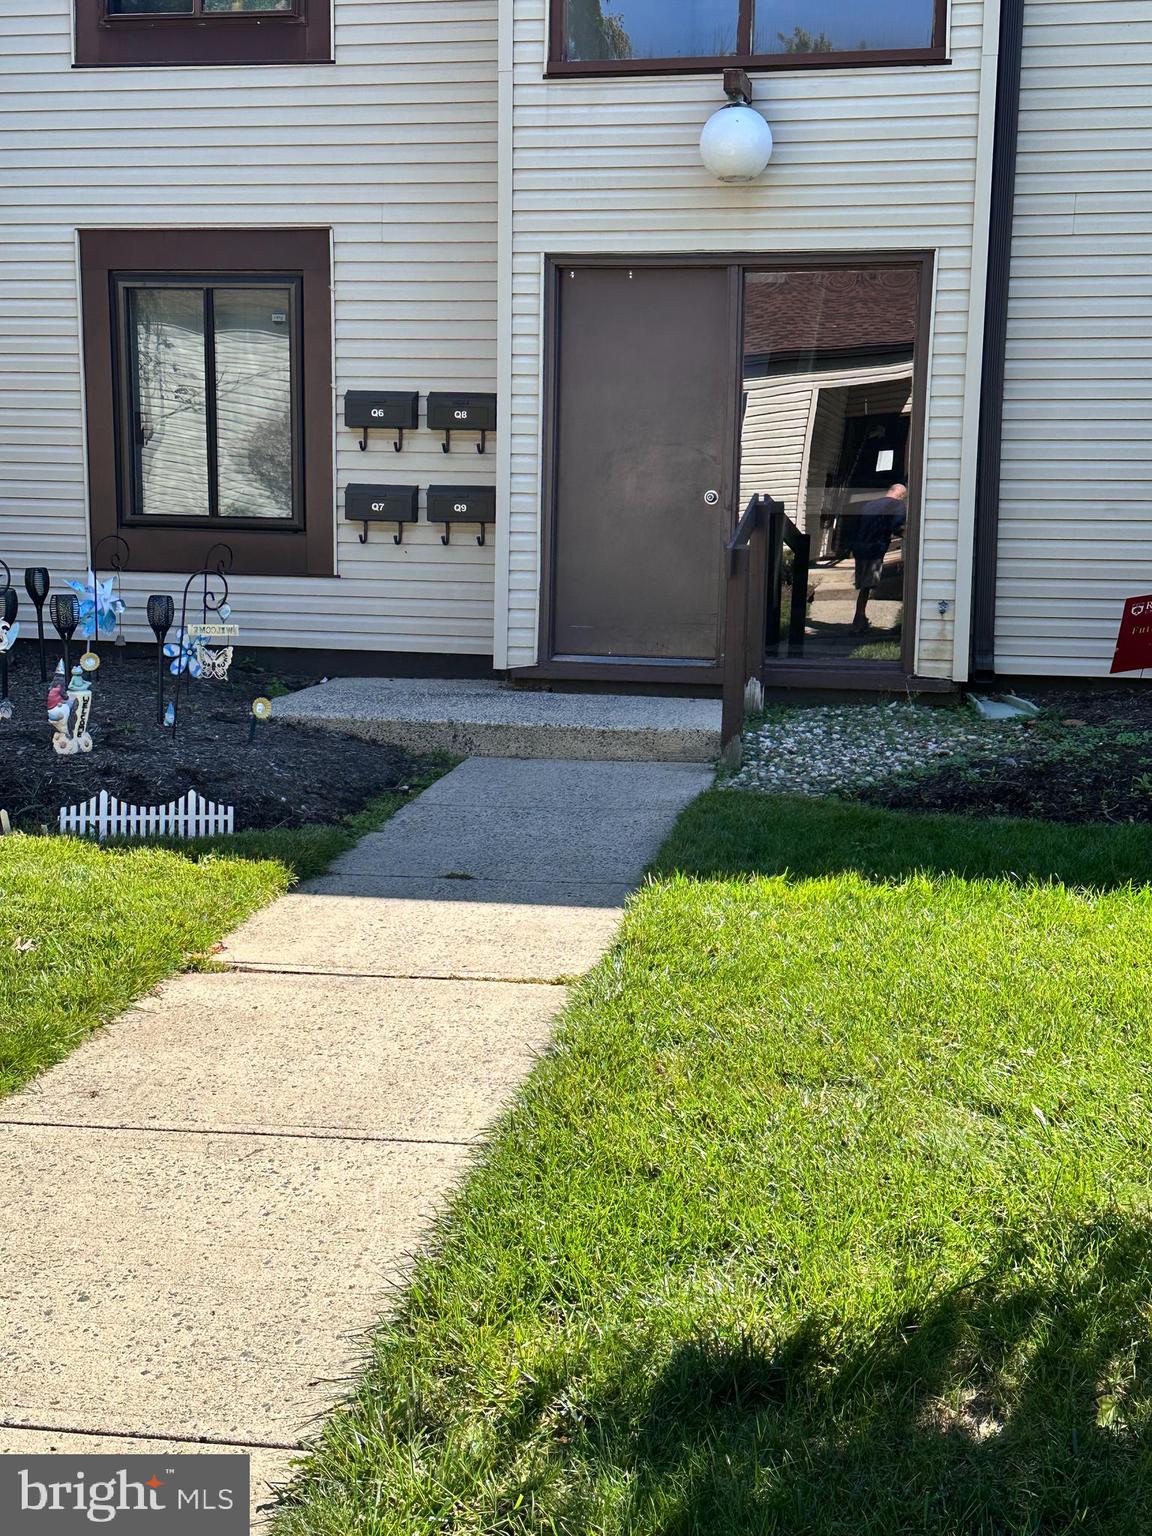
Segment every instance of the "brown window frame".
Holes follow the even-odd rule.
[[[90,528],[93,543],[115,533],[128,540],[132,569],[171,572],[198,569],[213,546],[225,541],[234,553],[234,569],[241,574],[277,576],[328,576],[335,575],[330,237],[328,230],[84,230],[79,233],[83,320]],[[261,281],[297,290],[293,399],[301,429],[294,435],[296,515],[291,519],[238,519],[215,516],[179,520],[135,513],[132,466],[133,452],[121,298],[126,288],[151,282],[177,286],[182,278],[190,287]]]
[[[78,68],[165,65],[283,64],[331,62],[331,0],[294,0],[291,11],[202,13],[203,0],[192,0],[191,12],[119,15],[109,12],[107,0],[75,0],[75,64]]]
[[[549,50],[546,78],[574,78],[712,73],[731,68],[760,71],[782,71],[802,69],[832,69],[901,66],[950,63],[947,47],[948,0],[933,0],[933,40],[929,48],[850,51],[810,54],[753,54],[754,0],[739,0],[736,51],[733,55],[655,59],[571,61],[564,57],[565,17],[568,0],[549,0]]]

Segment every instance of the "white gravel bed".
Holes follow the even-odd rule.
[[[885,706],[862,704],[772,710],[745,732],[743,766],[725,783],[727,788],[772,793],[790,793],[820,796],[859,789],[886,779],[932,766],[959,755],[966,758],[995,756],[1007,750],[1021,730],[1020,722],[987,722],[964,710],[916,705],[901,701]]]

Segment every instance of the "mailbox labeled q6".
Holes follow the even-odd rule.
[[[414,429],[418,426],[418,394],[414,392],[392,391],[348,391],[344,398],[344,424],[351,428]]]

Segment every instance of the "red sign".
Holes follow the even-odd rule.
[[[1152,595],[1130,598],[1125,601],[1115,653],[1110,670],[1112,674],[1145,669],[1152,666]]]

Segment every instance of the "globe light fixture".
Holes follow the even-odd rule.
[[[724,183],[743,183],[752,181],[763,173],[773,153],[773,136],[767,120],[751,106],[751,81],[744,70],[730,69],[724,72],[724,89],[729,98],[728,105],[715,112],[705,125],[700,137],[700,152],[705,168]]]

